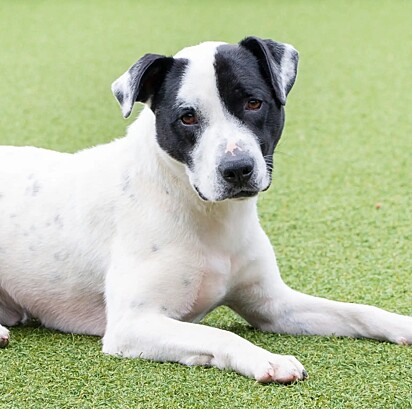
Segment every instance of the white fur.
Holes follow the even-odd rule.
[[[297,53],[296,49],[292,46],[284,43],[284,53],[280,65],[280,72],[281,88],[286,89],[292,80],[295,76],[295,71],[296,69],[292,59],[292,55]]]
[[[126,118],[130,115],[134,103],[132,94],[130,92],[130,84],[131,80],[130,73],[127,71],[114,82],[111,87],[113,94],[117,91],[121,91],[124,99],[121,108],[123,116]]]
[[[204,172],[213,182],[214,151],[219,131],[225,145],[241,143],[253,153],[256,148],[252,135],[225,112],[214,87],[212,66],[214,44],[184,50],[181,54],[190,59],[190,66],[179,94],[182,102],[203,104],[213,121],[197,147],[196,172],[187,176],[185,167],[169,157],[158,145],[155,138],[155,116],[149,108],[145,108],[124,139],[73,154],[64,154],[36,148],[1,147],[0,152],[0,324],[10,326],[30,316],[37,317],[45,326],[68,332],[103,335],[103,351],[110,354],[178,362],[189,365],[211,365],[224,369],[231,369],[262,382],[289,382],[306,377],[302,366],[294,357],[277,355],[262,349],[229,332],[195,323],[218,305],[228,305],[256,327],[268,331],[293,334],[317,334],[375,338],[400,343],[412,343],[412,318],[391,313],[369,306],[334,302],[302,294],[288,288],[281,280],[272,246],[259,224],[256,208],[256,199],[209,202],[201,201],[190,184],[189,177],[202,185],[211,197],[217,194],[212,184],[198,175]],[[0,325],[0,338],[8,339],[8,330]],[[262,187],[266,177],[262,172]]]

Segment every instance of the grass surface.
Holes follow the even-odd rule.
[[[273,186],[260,200],[260,218],[275,247],[284,280],[296,289],[329,298],[373,304],[404,314],[411,314],[412,170],[412,76],[412,32],[410,25],[412,2],[400,1],[363,2],[313,1],[180,1],[28,1],[0,2],[0,144],[33,145],[71,152],[124,135],[125,124],[110,90],[110,83],[145,52],[172,54],[183,46],[209,39],[236,42],[249,33],[292,43],[300,50],[301,63],[297,82],[287,105],[287,125],[275,158],[276,168]],[[368,340],[282,336],[261,333],[250,328],[224,307],[207,316],[204,323],[236,332],[266,349],[298,356],[309,372],[310,380],[292,386],[262,385],[231,372],[108,357],[101,354],[99,338],[62,334],[39,328],[13,328],[10,348],[0,351],[0,408],[346,408],[412,408],[412,349]]]

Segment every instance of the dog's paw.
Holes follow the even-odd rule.
[[[9,343],[9,331],[4,327],[0,325],[0,348],[6,348]]]
[[[266,361],[261,363],[254,373],[255,378],[258,382],[262,383],[277,382],[275,383],[287,384],[308,378],[308,374],[302,364],[293,356],[271,354]]]
[[[412,345],[412,317],[399,315],[397,314],[391,314],[393,315],[392,319],[390,323],[389,330],[388,340],[394,343],[402,345]]]

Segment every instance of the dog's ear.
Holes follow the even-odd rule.
[[[273,88],[275,95],[281,104],[285,105],[287,96],[295,81],[297,72],[298,58],[298,52],[289,44],[278,43],[269,39],[262,39],[255,37],[247,37],[238,44],[252,52],[257,59],[262,69],[263,73]]]
[[[136,101],[145,103],[153,96],[160,86],[165,76],[170,69],[174,60],[173,58],[155,54],[146,54],[136,62],[133,66],[113,83],[111,88],[113,93],[120,105],[124,118],[129,117],[132,111],[133,106]]]

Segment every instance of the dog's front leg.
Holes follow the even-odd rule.
[[[260,382],[271,382],[288,383],[305,378],[307,375],[302,365],[294,357],[273,354],[230,332],[197,324],[178,321],[160,314],[147,313],[139,316],[125,316],[113,327],[109,328],[103,339],[103,352],[128,357],[136,357],[158,361],[170,361],[188,365],[199,365],[212,366],[222,369],[233,370],[245,376],[253,378]]]
[[[138,266],[145,269],[145,276],[137,276],[135,272],[111,271],[107,281],[106,298],[107,324],[103,342],[103,349],[105,353],[127,357],[137,357],[159,361],[170,361],[188,365],[203,365],[232,370],[261,382],[271,382],[288,383],[300,379],[304,379],[307,375],[303,367],[294,357],[277,355],[256,346],[244,339],[230,332],[198,324],[176,320],[176,312],[186,301],[172,267],[168,272],[168,277],[175,276],[169,283],[162,282],[153,270],[146,264]]]
[[[252,325],[265,331],[289,334],[324,335],[348,336],[358,338],[369,338],[403,344],[412,344],[412,317],[392,313],[372,306],[334,301],[304,294],[291,289],[281,280],[276,263],[275,255],[267,237],[262,233],[253,241],[257,247],[253,250],[255,255],[259,255],[245,268],[231,294],[229,305],[242,316]]]

